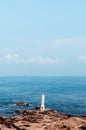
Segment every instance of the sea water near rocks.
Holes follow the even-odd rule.
[[[16,110],[23,109],[33,109],[36,107],[34,106],[40,105],[40,96],[42,92],[44,92],[46,96],[46,100],[45,103],[46,107],[59,111],[63,113],[75,115],[86,115],[86,77],[0,77],[0,114],[7,116],[9,116],[10,115],[6,112],[12,111],[11,112]],[[19,101],[30,103],[30,107],[19,107],[15,105],[17,102],[21,102]]]

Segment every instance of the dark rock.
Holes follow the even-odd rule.
[[[23,114],[23,110],[15,110],[15,113],[18,114]]]
[[[14,112],[8,111],[8,112],[5,113],[9,114],[14,114]]]
[[[20,102],[16,103],[16,106],[24,106],[28,107],[30,105],[28,103],[24,102]]]
[[[35,109],[36,110],[40,110],[40,106],[36,106]]]
[[[66,130],[71,130],[70,127],[67,127]]]
[[[30,127],[32,125],[25,124],[24,126],[26,127]]]
[[[8,118],[1,116],[0,117],[0,123],[4,125],[8,128],[12,128],[11,124],[13,123],[12,120],[11,120]]]
[[[23,114],[25,116],[29,115],[29,113],[26,109],[25,111],[24,109]]]
[[[17,130],[27,130],[23,128],[20,128],[14,124],[12,126]]]
[[[82,129],[80,130],[86,130],[86,125],[84,125],[78,128]]]
[[[7,117],[0,116],[0,124],[3,124],[6,118]]]
[[[68,117],[69,118],[74,116],[70,114],[66,114],[64,115]]]
[[[68,127],[67,126],[63,124],[59,126],[60,129],[64,129]]]

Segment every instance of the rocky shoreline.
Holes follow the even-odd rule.
[[[16,112],[20,114],[19,116],[12,116],[9,118],[2,116],[0,116],[0,130],[35,130],[33,129],[38,130],[86,130],[86,117],[68,115],[66,114],[61,114],[55,111],[48,109],[44,110],[46,111],[41,112],[38,107],[37,106],[35,110],[17,110]]]

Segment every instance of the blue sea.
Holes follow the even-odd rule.
[[[79,115],[86,116],[86,77],[0,77],[0,115],[11,116],[6,112],[11,112],[16,110],[27,109],[33,109],[38,105],[40,105],[40,97],[42,92],[44,93],[46,98],[45,102],[45,106],[48,108],[58,111],[62,113],[75,115]],[[15,106],[16,102],[22,102],[20,101],[29,103],[31,105],[28,107],[21,107]]]

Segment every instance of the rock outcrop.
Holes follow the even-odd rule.
[[[61,114],[57,112],[52,110],[46,109],[46,110],[42,112],[39,110],[28,110],[16,111],[21,115],[19,116],[13,116],[9,118],[3,117],[5,116],[0,116],[0,130],[35,130],[33,129],[38,130],[86,130],[86,117],[79,117],[70,115],[62,114]]]
[[[25,102],[20,102],[16,103],[16,106],[29,106],[29,104]]]

